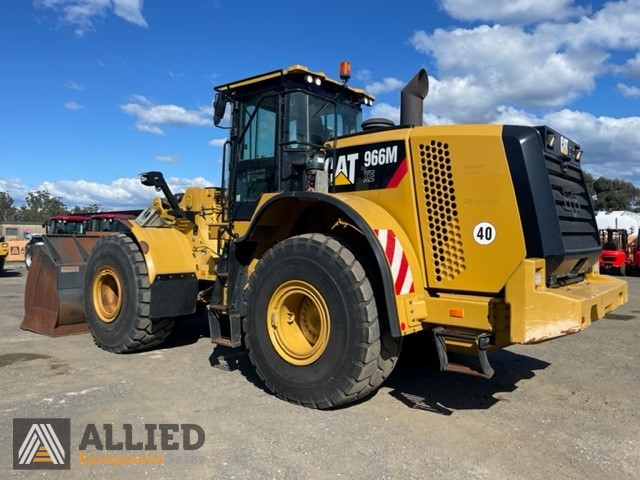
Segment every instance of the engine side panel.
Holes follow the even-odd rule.
[[[501,137],[502,127],[498,125],[470,125],[466,126],[435,126],[415,128],[411,136],[411,154],[420,229],[425,255],[425,267],[429,287],[434,289],[496,293],[503,289],[507,278],[513,273],[526,254],[518,206]]]

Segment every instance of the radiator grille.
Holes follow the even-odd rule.
[[[553,193],[556,211],[565,245],[568,250],[573,250],[591,247],[597,244],[598,233],[589,199],[589,194],[583,181],[579,166],[571,164],[545,152],[545,160]]]
[[[420,144],[419,148],[424,189],[424,204],[432,252],[435,278],[437,282],[454,279],[466,269],[463,245],[456,200],[455,185],[448,144],[435,140],[431,140],[427,143]]]

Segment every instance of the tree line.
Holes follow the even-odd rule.
[[[44,222],[52,216],[69,213],[96,213],[102,210],[99,204],[92,204],[85,206],[76,205],[70,209],[66,207],[60,198],[52,195],[45,189],[27,193],[24,204],[19,207],[14,206],[14,201],[8,192],[0,192],[0,222]],[[640,189],[629,182],[618,179],[610,179],[603,177],[596,178],[585,171],[584,175],[587,186],[595,211],[610,210],[623,210],[640,212]]]
[[[42,223],[54,215],[85,213],[98,213],[101,209],[100,205],[96,204],[85,206],[76,205],[70,209],[63,203],[60,197],[53,196],[47,190],[40,190],[28,193],[22,206],[16,207],[13,199],[8,192],[0,191],[0,222],[23,222]]]
[[[595,211],[618,210],[623,210],[636,212],[640,212],[640,189],[636,187],[631,183],[620,179],[610,179],[603,177],[594,178],[591,174],[584,172],[585,180]]]

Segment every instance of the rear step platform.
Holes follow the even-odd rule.
[[[442,327],[437,327],[433,329],[434,338],[440,363],[440,371],[460,373],[487,378],[492,378],[494,371],[488,360],[487,349],[492,341],[492,335],[486,332],[474,333],[449,329]],[[448,357],[445,340],[447,338],[476,344],[481,368],[481,372],[466,365],[455,363],[450,363]]]

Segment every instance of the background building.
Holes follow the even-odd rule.
[[[45,228],[41,223],[23,222],[4,222],[0,224],[0,237],[5,237],[5,241],[9,242],[9,254],[6,261],[22,261],[24,258],[24,251],[26,244],[33,234],[45,234]]]

